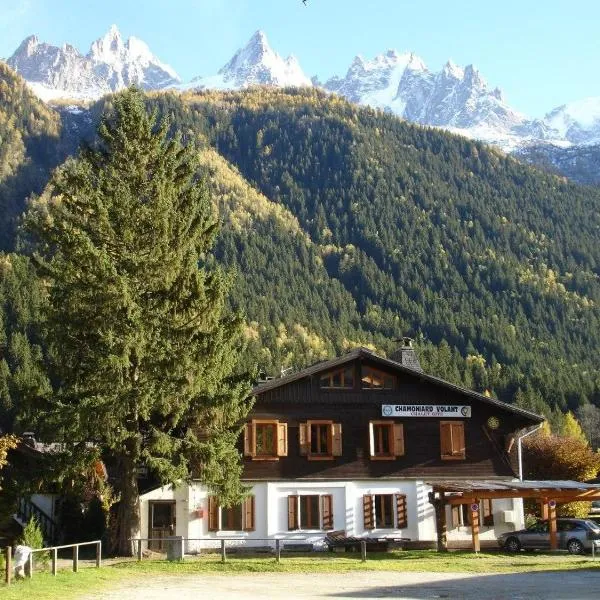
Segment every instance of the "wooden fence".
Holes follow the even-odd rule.
[[[37,553],[51,553],[51,571],[53,575],[57,575],[58,551],[67,548],[72,548],[72,569],[74,573],[78,572],[79,562],[79,548],[82,546],[96,545],[96,549],[95,564],[96,568],[101,568],[102,544],[99,539],[94,541],[56,546],[32,550],[29,556],[26,574],[32,579],[34,571],[34,555]],[[13,572],[12,550],[11,546],[5,547],[5,583],[10,586],[12,579]]]

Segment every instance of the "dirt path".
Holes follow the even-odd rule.
[[[256,598],[282,600],[318,598],[381,598],[432,599],[440,598],[474,600],[486,599],[537,600],[583,600],[600,598],[600,571],[541,572],[526,574],[505,574],[477,575],[460,573],[409,573],[365,572],[310,574],[270,573],[235,575],[220,575],[206,574],[180,577],[148,576],[111,590],[84,596],[82,600],[197,600],[204,599],[235,600]]]

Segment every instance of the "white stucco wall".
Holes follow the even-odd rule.
[[[434,542],[436,538],[435,514],[428,495],[432,488],[419,480],[380,480],[376,481],[319,481],[261,482],[252,485],[252,493],[255,497],[255,532],[231,531],[208,532],[208,492],[199,482],[179,486],[174,490],[169,486],[144,494],[140,499],[141,525],[141,537],[148,537],[149,502],[153,500],[176,500],[176,535],[187,537],[186,552],[191,553],[210,547],[218,547],[222,537],[235,537],[242,546],[273,546],[273,539],[280,539],[284,543],[312,543],[319,547],[326,532],[320,530],[288,531],[287,495],[331,494],[333,499],[334,530],[345,530],[348,536],[371,536],[404,537],[416,542]],[[365,530],[363,524],[363,494],[388,494],[399,493],[406,495],[408,518],[407,528]],[[522,504],[520,499],[493,500],[494,527],[481,527],[480,540],[493,542],[500,533],[524,527]],[[447,507],[448,542],[470,542],[472,529],[463,525],[452,529],[450,507]],[[513,512],[515,522],[503,522],[506,510]],[[200,541],[196,538],[209,538],[215,542]],[[198,514],[199,508],[204,512],[201,518]]]

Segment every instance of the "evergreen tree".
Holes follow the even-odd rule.
[[[116,470],[115,491],[121,496],[116,515],[116,550],[121,554],[131,553],[130,535],[139,527],[136,469],[143,463],[164,483],[173,483],[199,474],[225,506],[241,499],[244,492],[239,480],[241,465],[236,446],[238,423],[248,412],[249,376],[236,370],[241,341],[241,319],[225,310],[230,277],[222,270],[207,266],[217,227],[210,200],[197,174],[196,151],[168,135],[169,122],[147,113],[142,92],[132,88],[114,98],[98,129],[98,145],[84,150],[55,173],[44,195],[33,206],[26,221],[32,240],[37,271],[48,281],[49,300],[47,345],[54,372],[54,390],[39,407],[54,439],[78,444],[81,449],[92,440]]]

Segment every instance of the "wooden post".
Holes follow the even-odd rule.
[[[142,561],[142,540],[141,538],[137,540],[137,558],[138,562]]]
[[[276,562],[279,563],[280,563],[281,559],[281,551],[280,540],[278,539],[276,539],[276,548],[275,546],[276,554]]]
[[[226,549],[225,544],[226,540],[222,538],[221,543],[221,562],[224,563],[226,562]]]
[[[75,545],[73,548],[73,572],[77,573],[78,571],[78,564],[79,554],[78,549],[79,551],[79,546]]]
[[[555,501],[551,501],[548,506],[549,506],[549,520],[550,542],[550,546],[551,550],[557,550],[558,548],[557,528],[556,519],[556,505]]]
[[[549,518],[548,503],[548,499],[544,499],[540,502],[541,506],[541,519],[544,520],[548,520]]]
[[[29,555],[28,562],[28,566],[29,576],[30,580],[33,576],[34,564],[34,554],[32,551]]]
[[[5,581],[8,587],[11,583],[12,577],[12,547],[8,545],[5,549]]]
[[[472,537],[472,541],[473,551],[477,553],[480,551],[480,541],[479,537],[480,527],[479,504],[477,500],[472,500],[470,506],[471,521]]]
[[[361,560],[362,562],[366,562],[367,558],[366,541],[365,540],[361,540]]]
[[[437,540],[437,548],[438,552],[447,552],[448,550],[447,536],[446,513],[445,493],[440,491],[439,498],[434,500],[435,514],[436,518]]]
[[[101,566],[101,562],[102,544],[100,540],[96,545],[96,568],[100,568]]]
[[[52,575],[55,576],[57,575],[57,550],[55,547],[52,551]]]

